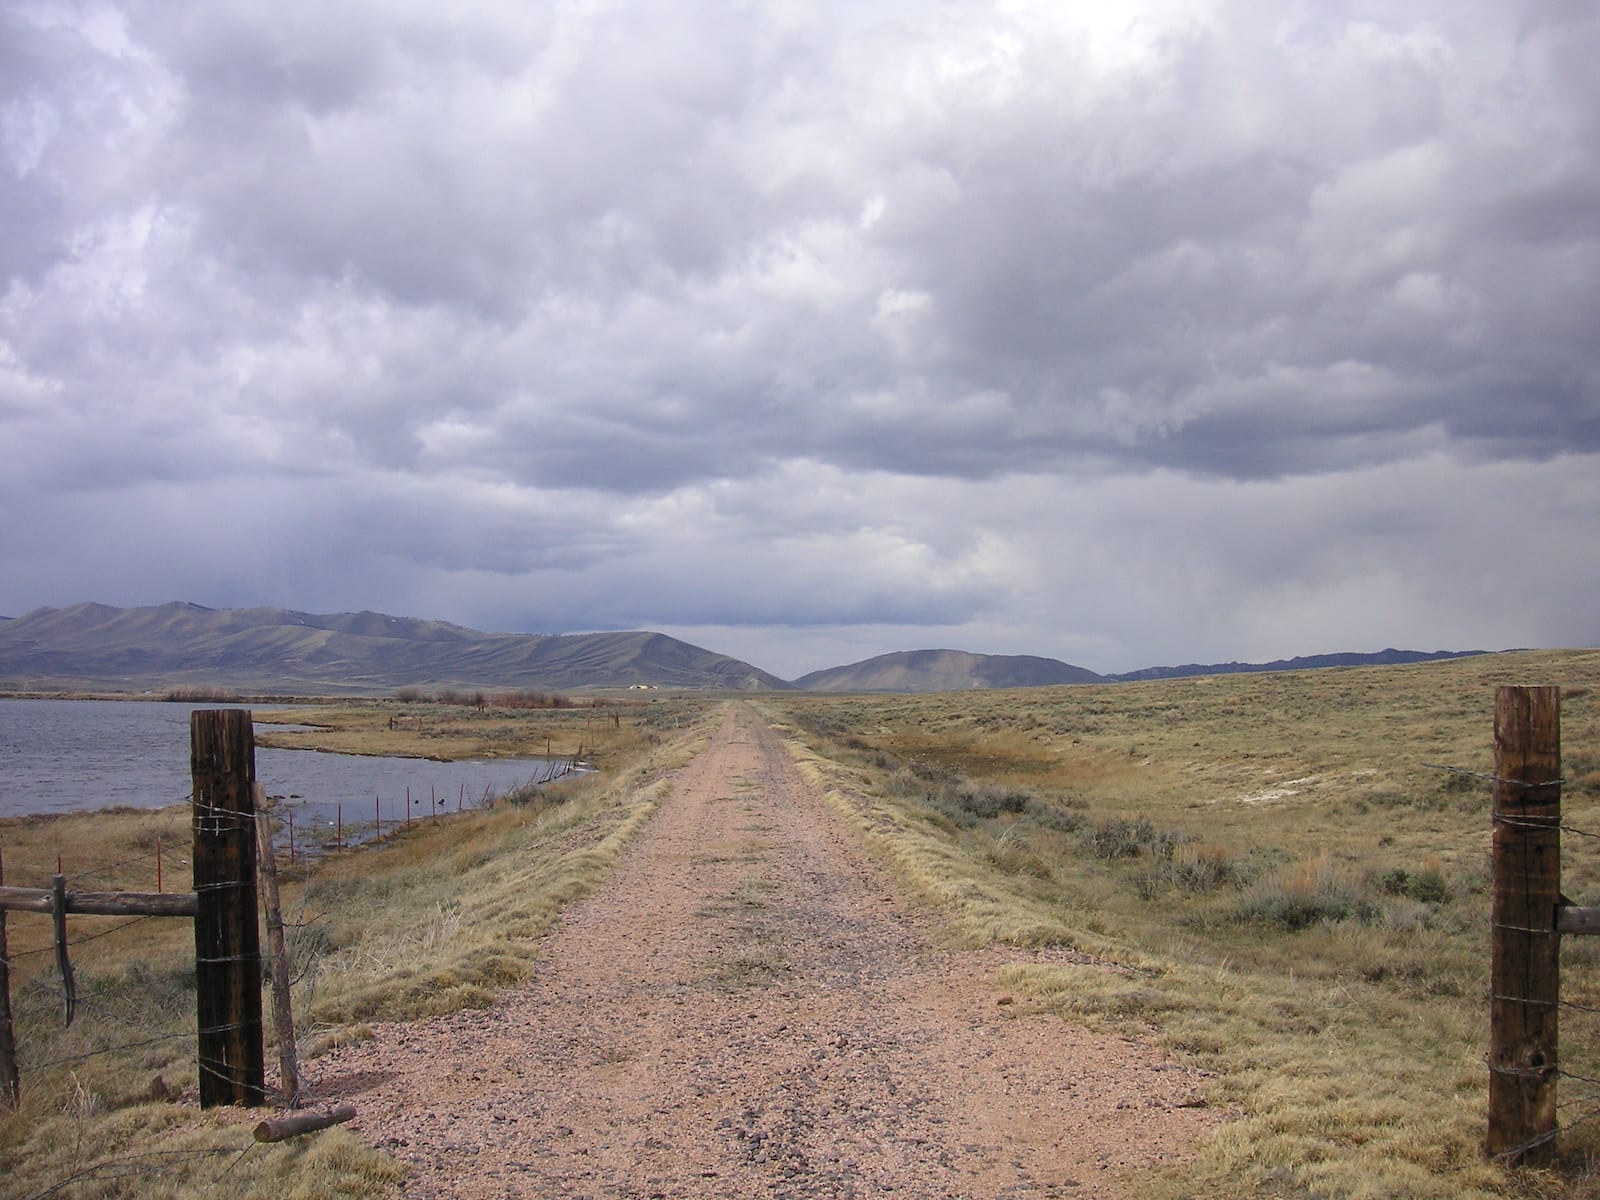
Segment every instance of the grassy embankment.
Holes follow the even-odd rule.
[[[1434,762],[1486,773],[1492,766],[1493,687],[1499,683],[1563,684],[1565,811],[1569,823],[1600,834],[1600,651],[1515,654],[1409,667],[1200,678],[1146,684],[920,696],[764,698],[763,707],[794,730],[802,765],[913,892],[951,912],[970,940],[1070,944],[1104,957],[1109,968],[1015,967],[1002,984],[1071,1019],[1160,1042],[1222,1072],[1212,1101],[1234,1115],[1179,1172],[1149,1182],[1149,1195],[1387,1197],[1600,1196],[1590,1162],[1600,1151],[1594,1086],[1563,1080],[1561,1164],[1555,1170],[1509,1172],[1482,1159],[1486,1085],[1490,797],[1487,783],[1423,766]],[[1569,938],[1564,947],[1563,999],[1594,1006],[1600,999],[1600,940]],[[1599,1017],[1576,1011],[1563,1015],[1563,1065],[1574,1074],[1600,1077]],[[1600,903],[1600,842],[1568,836],[1564,890],[1581,902]]]
[[[481,707],[463,698],[457,702],[344,700],[261,712],[259,720],[274,724],[315,726],[309,730],[285,731],[263,730],[258,738],[260,745],[351,754],[419,756],[447,759],[546,756],[562,759],[587,756],[595,748],[611,758],[627,754],[641,736],[660,724],[670,733],[673,720],[683,721],[683,700],[648,702],[624,699],[551,707],[522,705],[523,693],[488,695]]]
[[[580,741],[601,772],[562,781],[537,798],[416,824],[379,844],[301,864],[282,879],[296,973],[295,1006],[305,1073],[314,1095],[319,1050],[341,1039],[360,1038],[364,1021],[405,1018],[485,1004],[496,989],[527,975],[539,936],[563,904],[590,889],[660,797],[659,771],[686,760],[710,703],[702,699],[663,697],[653,704],[621,706],[616,727],[596,709],[509,710],[348,701],[274,716],[326,727],[312,734],[273,734],[264,741],[358,752],[470,757],[490,749],[509,755],[576,752]],[[81,1006],[72,1028],[65,1028],[46,918],[11,913],[8,926],[23,1085],[23,1104],[13,1112],[0,1103],[0,1193],[22,1197],[256,1198],[369,1197],[391,1193],[398,1165],[340,1129],[274,1147],[256,1146],[248,1131],[260,1114],[228,1109],[200,1113],[195,1106],[193,934],[187,921],[72,917],[69,935]],[[161,838],[169,891],[186,886],[189,812],[179,807],[0,820],[7,884],[46,887],[60,853],[71,885],[103,890],[154,891],[154,847]],[[76,884],[73,873],[115,862],[122,865]]]

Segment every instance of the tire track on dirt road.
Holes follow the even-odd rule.
[[[796,1198],[1126,1196],[1131,1173],[1175,1158],[1218,1117],[1191,1104],[1207,1083],[1198,1073],[1129,1040],[1091,1035],[1050,1016],[1021,1014],[983,981],[994,957],[939,948],[937,918],[906,906],[798,773],[777,734],[746,705],[734,704],[703,752],[674,775],[671,792],[599,890],[570,908],[544,940],[533,978],[483,1010],[374,1027],[375,1037],[317,1060],[322,1097],[358,1103],[357,1130],[410,1165],[405,1197],[792,1197]]]

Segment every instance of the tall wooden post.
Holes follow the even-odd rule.
[[[1555,1150],[1558,1061],[1559,941],[1556,922],[1560,893],[1560,707],[1558,687],[1499,687],[1496,692],[1495,733],[1491,995],[1491,1034],[1487,1152],[1512,1164],[1546,1162]]]
[[[257,845],[268,942],[270,979],[272,987],[272,1013],[279,1057],[281,1088],[285,1107],[297,1108],[300,1088],[296,1038],[292,1013],[290,972],[283,924],[270,817],[261,801],[260,788],[257,784]]]
[[[20,1100],[20,1081],[15,1050],[13,1016],[11,1004],[8,951],[6,929],[6,910],[0,907],[0,1095],[14,1107]],[[4,885],[3,857],[0,857],[0,886]]]
[[[203,1108],[229,1104],[256,1106],[264,1103],[264,1082],[260,952],[257,909],[254,802],[254,753],[252,713],[245,710],[197,710],[191,714],[191,766],[193,786],[193,860],[198,909],[195,921],[200,1100]]]

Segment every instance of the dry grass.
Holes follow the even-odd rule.
[[[424,822],[378,846],[329,857],[282,880],[297,975],[295,1005],[305,1070],[314,1095],[319,1048],[364,1036],[365,1020],[406,1018],[487,1003],[497,988],[525,977],[537,937],[565,903],[591,889],[661,796],[657,775],[689,758],[711,703],[691,697],[629,711],[602,748],[602,773],[570,779],[532,802]],[[196,1109],[192,928],[187,921],[72,917],[70,942],[82,1003],[73,1027],[63,1028],[47,918],[11,913],[8,924],[24,1091],[18,1110],[0,1109],[0,1195],[85,1198],[375,1197],[391,1194],[401,1172],[393,1160],[337,1129],[277,1147],[256,1146],[249,1132],[259,1113]],[[168,889],[187,886],[188,811],[183,806],[157,811],[135,810],[0,820],[7,883],[44,887],[61,853],[70,886],[107,890],[155,890],[153,847],[162,838]],[[382,712],[362,720],[389,733]],[[89,877],[84,872],[107,862],[123,865]],[[538,729],[548,712],[522,713]]]
[[[527,806],[509,806],[424,825],[384,844],[322,863],[306,881],[286,888],[285,905],[297,914],[299,927],[292,949],[305,982],[300,1008],[317,1034],[362,1021],[432,1015],[488,1004],[497,989],[525,979],[537,940],[563,905],[588,891],[654,807],[662,785],[633,788],[623,797],[601,776],[589,776],[552,788],[550,800]]]
[[[1587,1165],[1600,1151],[1592,1124],[1566,1134],[1557,1170],[1511,1174],[1483,1161],[1488,795],[1482,784],[1423,766],[1491,767],[1492,686],[1502,682],[1563,683],[1567,819],[1600,832],[1600,652],[1507,655],[1422,666],[922,697],[767,697],[762,705],[792,729],[803,768],[913,891],[952,913],[967,940],[1073,944],[1123,965],[1117,973],[1045,966],[1014,969],[1004,983],[1082,1022],[1157,1040],[1222,1072],[1212,1101],[1236,1117],[1203,1144],[1182,1174],[1149,1181],[1150,1196],[1600,1197]],[[478,1004],[526,971],[534,940],[563,902],[587,888],[649,810],[653,771],[685,760],[707,702],[663,702],[628,713],[600,748],[607,771],[570,787],[561,803],[462,815],[423,825],[379,848],[333,857],[287,888],[307,1049],[363,1036],[364,1022]],[[73,918],[74,954],[86,996],[109,1015],[61,1029],[44,947],[49,922],[17,914],[10,922],[23,1020],[25,1106],[0,1118],[0,1175],[15,1195],[32,1195],[87,1170],[59,1196],[373,1196],[390,1192],[395,1164],[338,1131],[231,1161],[249,1140],[238,1114],[194,1111],[192,1039],[44,1066],[102,1042],[188,1031],[194,1017],[188,924],[150,921],[86,942],[114,919]],[[157,832],[183,846],[187,815],[172,811],[0,821],[8,882],[37,886],[53,872],[58,847],[68,874],[149,852]],[[344,727],[353,747],[394,753],[390,733],[466,755],[576,733],[584,712],[417,714],[416,728],[390,731],[391,705],[344,705],[295,715]],[[1563,995],[1600,1008],[1600,939],[1568,940]],[[1567,1070],[1600,1078],[1597,1017],[1577,1011],[1563,1018]],[[1600,842],[1567,838],[1566,892],[1600,901]],[[96,888],[149,890],[148,866],[137,861],[93,881]],[[156,1077],[190,1088],[190,1103],[152,1099]],[[782,966],[755,953],[737,965],[746,983]],[[1565,1082],[1568,1122],[1591,1107],[1578,1084]],[[519,736],[497,723],[532,722]]]
[[[1574,825],[1599,832],[1600,651],[1506,655],[1408,667],[1203,678],[1147,684],[916,696],[770,698],[763,705],[793,728],[800,763],[912,891],[949,911],[968,940],[1071,944],[1123,965],[1119,973],[1046,966],[1013,969],[1004,982],[1080,1022],[1156,1039],[1222,1072],[1213,1102],[1236,1114],[1181,1174],[1150,1182],[1152,1196],[1600,1196],[1587,1165],[1600,1149],[1592,1123],[1566,1133],[1558,1170],[1510,1173],[1482,1160],[1487,1026],[1488,788],[1423,764],[1490,769],[1494,685],[1527,682],[1564,684],[1566,814]],[[1587,1005],[1600,999],[1600,944],[1568,939],[1563,996]],[[1600,1076],[1597,1017],[1578,1011],[1564,1018],[1564,1061],[1577,1075]],[[1593,902],[1600,887],[1600,842],[1568,837],[1566,892]],[[1568,1123],[1600,1103],[1589,1085],[1563,1082]]]
[[[264,730],[257,736],[261,745],[280,748],[322,750],[349,754],[419,756],[450,760],[489,757],[579,757],[598,763],[627,760],[692,722],[711,702],[699,697],[671,695],[653,700],[588,698],[581,707],[532,708],[519,704],[475,706],[420,700],[348,700],[257,712],[259,723],[314,726],[309,730]]]

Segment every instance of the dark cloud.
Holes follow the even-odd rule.
[[[995,8],[551,7],[229,3],[199,6],[37,4],[0,13],[0,414],[12,469],[0,481],[0,517],[26,530],[0,552],[0,610],[87,598],[369,608],[542,628],[661,624],[868,654],[872,635],[1085,658],[1110,670],[1168,657],[1273,656],[1437,632],[1437,644],[1593,640],[1578,597],[1597,580],[1592,554],[1563,552],[1567,600],[1535,615],[1494,588],[1464,586],[1453,564],[1470,504],[1417,483],[1535,489],[1553,546],[1587,546],[1600,448],[1600,380],[1591,345],[1600,320],[1600,20],[1588,5],[1281,6],[1234,0],[1204,10]],[[216,570],[194,513],[225,501],[253,514],[254,561]]]

